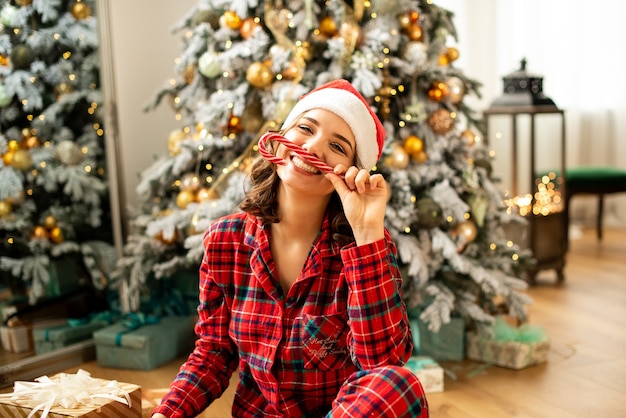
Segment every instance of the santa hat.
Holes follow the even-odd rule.
[[[356,141],[356,149],[358,160],[363,168],[371,169],[381,157],[386,134],[383,126],[379,119],[362,96],[347,80],[339,79],[320,86],[302,96],[287,116],[283,124],[283,129],[292,125],[301,114],[307,111],[319,108],[330,111],[344,119],[351,129]]]

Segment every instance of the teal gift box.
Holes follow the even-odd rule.
[[[465,322],[462,318],[452,317],[448,323],[442,325],[437,332],[429,330],[427,324],[417,318],[411,319],[410,323],[413,336],[415,354],[417,355],[430,357],[438,361],[462,361],[465,357]]]
[[[36,354],[41,354],[82,341],[92,338],[92,334],[97,330],[104,327],[109,324],[102,321],[97,321],[80,323],[76,323],[69,321],[68,323],[52,327],[33,329],[33,337]]]
[[[97,362],[99,366],[104,367],[146,370],[151,370],[162,365],[178,356],[189,352],[193,346],[194,338],[194,327],[195,319],[190,316],[165,316],[137,324],[131,325],[124,318],[113,325],[102,328],[94,332],[93,336],[96,347]]]

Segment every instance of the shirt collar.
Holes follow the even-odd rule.
[[[269,225],[264,225],[260,218],[247,214],[244,243],[253,248],[260,248],[269,244],[268,240],[269,238]],[[330,219],[327,211],[323,219],[320,234],[314,244],[313,251],[318,253],[323,257],[328,257],[336,255],[340,252],[341,248],[338,242],[332,240],[332,236],[330,228]]]

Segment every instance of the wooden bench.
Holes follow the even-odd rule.
[[[582,166],[580,167],[567,168],[565,177],[566,189],[565,203],[567,224],[569,226],[570,217],[569,215],[570,201],[574,196],[584,194],[598,195],[598,202],[596,220],[596,228],[598,240],[602,240],[602,234],[604,203],[604,196],[608,194],[626,192],[626,170],[614,167],[600,166]]]

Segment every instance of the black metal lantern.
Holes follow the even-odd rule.
[[[503,95],[499,97],[492,102],[491,107],[522,106],[547,106],[556,108],[555,103],[543,93],[543,77],[538,75],[528,73],[526,70],[527,59],[522,59],[520,63],[520,69],[508,75],[503,77]]]

